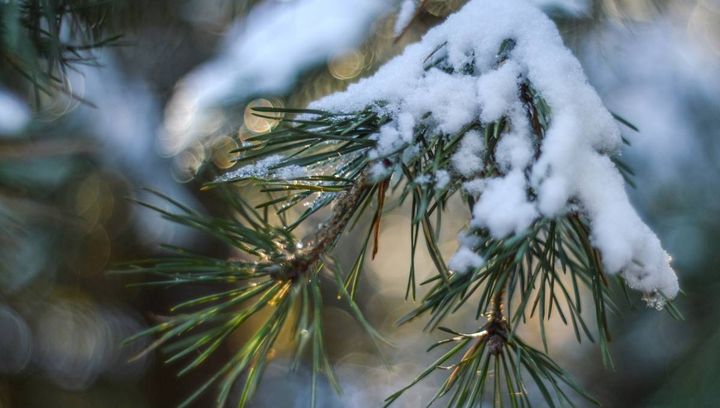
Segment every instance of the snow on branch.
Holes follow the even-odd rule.
[[[400,35],[410,24],[417,11],[418,5],[418,0],[404,0],[401,4],[400,8],[397,15],[393,30],[396,37]]]
[[[291,2],[265,2],[254,8],[247,17],[237,23],[227,34],[218,56],[194,70],[181,81],[176,92],[168,105],[165,128],[167,142],[165,147],[167,153],[174,154],[184,149],[208,131],[218,120],[219,109],[225,104],[243,101],[256,95],[281,94],[293,86],[299,74],[343,51],[356,46],[364,40],[375,20],[390,9],[394,2],[383,0],[299,0]]]
[[[549,13],[559,13],[564,15],[577,17],[590,14],[592,4],[592,0],[529,0]]]
[[[630,287],[643,292],[653,300],[674,298],[679,289],[677,278],[657,237],[643,222],[629,202],[622,175],[611,158],[623,144],[617,123],[588,82],[579,62],[564,45],[556,27],[540,10],[522,0],[471,0],[463,9],[426,34],[420,42],[407,47],[403,53],[380,68],[376,74],[338,93],[312,103],[309,108],[337,112],[358,112],[369,106],[391,119],[376,135],[376,147],[369,152],[369,158],[374,161],[371,174],[375,181],[383,180],[418,154],[418,129],[429,129],[441,135],[465,134],[450,166],[453,178],[462,182],[466,192],[476,198],[469,230],[484,229],[497,239],[523,233],[539,218],[553,218],[576,212],[587,218],[591,227],[592,245],[600,251],[605,271],[610,274],[620,273]],[[478,119],[481,124],[501,123],[502,134],[489,151],[488,140],[478,132],[463,130]],[[476,265],[479,258],[469,257],[468,250],[474,250],[463,243],[453,263],[464,267]],[[528,97],[545,105],[545,114],[526,111]],[[446,174],[436,174],[429,178],[440,181]]]

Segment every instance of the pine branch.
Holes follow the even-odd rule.
[[[33,87],[37,98],[41,92],[50,95],[56,92],[62,92],[73,98],[80,99],[67,87],[66,72],[78,64],[94,64],[93,50],[104,47],[122,45],[121,35],[109,35],[104,33],[104,22],[114,1],[106,0],[66,0],[49,2],[37,0],[14,0],[0,4],[0,59],[8,70],[0,69],[0,77],[17,75]]]
[[[291,324],[292,310],[301,310],[294,332],[297,357],[312,343],[314,386],[318,372],[333,377],[322,343],[320,275],[324,271],[333,277],[339,292],[374,341],[380,338],[354,303],[366,256],[376,256],[383,212],[411,201],[411,261],[405,297],[416,295],[415,256],[421,234],[438,273],[421,284],[429,287],[417,308],[403,318],[400,323],[427,316],[427,326],[453,335],[430,348],[450,344],[451,348],[409,385],[386,399],[387,406],[436,369],[450,371],[431,403],[445,397],[449,407],[476,406],[488,401],[494,406],[531,406],[530,384],[534,384],[546,406],[574,405],[576,395],[595,403],[550,357],[545,323],[555,315],[572,328],[578,341],[598,341],[605,366],[612,367],[608,314],[620,312],[611,295],[613,282],[604,263],[592,231],[594,221],[581,196],[566,197],[563,209],[547,215],[537,212],[524,228],[501,233],[475,219],[461,239],[464,262],[446,262],[437,242],[447,202],[455,197],[464,200],[473,212],[486,191],[468,184],[505,179],[513,169],[501,155],[502,143],[526,122],[531,146],[529,159],[514,175],[521,177],[523,202],[537,199],[541,192],[528,181],[534,162],[541,160],[556,115],[537,84],[520,71],[512,81],[520,107],[487,121],[474,117],[451,131],[443,131],[432,111],[414,118],[407,137],[383,137],[383,132],[399,132],[397,107],[382,98],[350,113],[316,109],[255,109],[257,116],[283,119],[275,130],[248,138],[237,151],[237,167],[205,186],[221,192],[238,217],[217,219],[196,214],[179,206],[180,214],[159,210],[166,218],[205,231],[248,255],[254,261],[234,261],[183,254],[177,259],[161,259],[129,269],[158,276],[160,284],[187,283],[243,283],[241,287],[188,302],[198,311],[174,317],[146,333],[160,336],[150,349],[164,345],[176,353],[170,360],[177,360],[202,349],[202,353],[182,373],[197,366],[251,316],[265,309],[272,310],[260,328],[223,368],[188,400],[192,400],[221,377],[218,405],[224,405],[233,382],[246,375],[239,405],[244,406],[255,390],[267,360],[267,351],[275,342],[281,327]],[[436,44],[422,62],[424,76],[470,78],[482,76],[474,52],[467,52],[463,61],[452,60],[450,42]],[[373,217],[351,270],[346,273],[330,253],[344,231],[355,228],[366,212]],[[486,319],[476,333],[463,333],[440,326],[445,318],[473,301],[476,319]],[[227,183],[250,184],[268,193],[269,200],[254,206],[224,189]],[[454,158],[468,138],[480,139],[483,149],[470,152],[482,165],[460,172]],[[332,206],[330,217],[306,240],[297,240],[292,234],[299,225]],[[536,317],[544,350],[531,347],[517,335],[518,326]],[[513,60],[518,40],[508,37],[499,44],[492,68],[494,73]],[[628,180],[633,172],[602,146],[590,146],[591,153],[617,165],[617,171]],[[665,294],[657,290],[645,295],[662,305],[667,301]],[[308,208],[292,219],[289,210],[306,203]],[[592,297],[592,310],[582,303],[584,292]],[[594,331],[585,321],[588,311],[594,315]],[[268,212],[274,210],[278,220],[272,222]],[[312,340],[306,340],[302,333],[312,333]],[[628,122],[616,115],[618,121],[627,126]]]
[[[312,237],[304,241],[296,241],[285,228],[274,227],[268,221],[267,215],[262,215],[241,199],[234,197],[233,203],[242,220],[207,219],[157,193],[179,209],[180,215],[152,207],[168,219],[203,230],[257,258],[254,262],[221,260],[191,254],[174,247],[179,256],[175,258],[143,261],[115,272],[152,274],[160,279],[139,285],[216,284],[244,282],[239,288],[221,291],[176,305],[171,312],[192,310],[188,313],[173,316],[151,329],[138,334],[129,342],[150,334],[160,334],[159,338],[135,358],[163,346],[169,355],[167,363],[190,359],[178,374],[183,375],[201,364],[234,332],[251,318],[268,310],[273,310],[261,326],[227,364],[183,402],[182,406],[190,404],[215,382],[219,382],[217,406],[224,406],[229,396],[229,390],[242,374],[246,376],[239,405],[244,406],[254,393],[268,358],[268,354],[283,327],[291,327],[296,343],[294,367],[298,366],[300,358],[310,344],[313,364],[313,407],[315,402],[316,374],[323,374],[336,385],[322,342],[320,275],[323,270],[330,272],[354,313],[373,339],[383,340],[368,324],[344,287],[337,262],[328,258],[328,253],[347,226],[361,201],[369,199],[368,188],[361,173],[360,179],[348,190],[339,195],[331,217]]]

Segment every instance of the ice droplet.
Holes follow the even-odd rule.
[[[642,298],[646,303],[649,308],[653,308],[659,311],[663,310],[667,302],[666,298],[662,295],[657,292],[653,292],[649,293],[645,293]]]

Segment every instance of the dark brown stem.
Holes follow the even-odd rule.
[[[537,138],[539,147],[544,137],[544,131],[539,119],[540,114],[534,104],[529,85],[527,83],[523,83],[520,89],[521,98],[525,106],[528,119],[529,119],[532,128]],[[535,158],[538,159],[541,152],[539,148],[536,151]]]
[[[332,216],[328,223],[319,230],[314,238],[309,243],[313,247],[308,255],[316,261],[335,244],[338,238],[345,228],[352,217],[360,199],[368,186],[365,173],[362,173],[357,181],[349,191],[343,193],[334,207]]]
[[[486,339],[488,352],[495,355],[500,354],[507,342],[509,326],[503,315],[503,307],[504,289],[500,289],[493,298],[491,305],[491,309],[488,315],[489,321],[486,327],[487,335]]]
[[[487,336],[486,340],[489,353],[498,355],[506,345],[510,329],[510,326],[504,316],[504,304],[505,288],[504,283],[499,286],[498,291],[493,295],[488,313],[488,322],[486,325]],[[506,273],[510,273],[509,263],[506,267]]]
[[[306,240],[303,246],[307,249],[295,256],[284,269],[275,276],[280,279],[295,279],[305,274],[313,268],[318,262],[322,256],[330,250],[344,230],[351,219],[364,193],[368,187],[366,174],[363,172],[351,189],[345,192],[340,196],[333,209],[333,213],[329,221],[321,227],[311,239]]]
[[[494,296],[491,302],[489,314],[489,320],[496,322],[500,322],[504,320],[504,307],[503,305],[505,289],[501,288]]]

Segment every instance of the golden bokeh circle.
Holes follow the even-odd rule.
[[[239,147],[238,143],[230,137],[224,136],[215,141],[212,147],[212,156],[211,158],[216,167],[220,169],[228,169],[234,165],[237,154],[232,152]]]
[[[340,80],[348,80],[356,77],[361,73],[365,66],[365,56],[360,50],[352,50],[336,57],[330,59],[328,63],[328,70],[333,77]]]
[[[245,127],[252,132],[258,134],[266,133],[276,126],[279,120],[266,118],[262,116],[271,116],[273,115],[255,111],[254,108],[273,108],[275,106],[271,100],[263,98],[259,98],[252,101],[246,105],[243,117]]]

